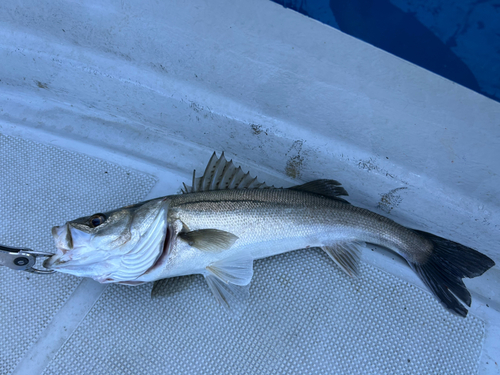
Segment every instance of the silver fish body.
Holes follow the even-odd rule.
[[[185,242],[176,237],[172,252],[182,251],[186,252],[193,251],[193,259],[173,262],[156,275],[161,278],[193,273],[194,259],[204,259],[199,265],[199,274],[210,263],[229,256],[248,255],[253,259],[259,259],[302,248],[327,246],[339,243],[365,242],[372,243],[389,248],[413,262],[425,262],[432,249],[432,244],[424,238],[389,219],[367,210],[322,196],[309,193],[283,189],[268,189],[264,190],[222,190],[167,197],[169,204],[168,220],[172,223],[177,221],[184,224],[192,231],[210,228],[235,234],[238,238],[231,248],[218,252],[208,252],[187,246]],[[154,281],[145,276],[141,280]]]
[[[238,288],[249,284],[253,274],[252,268],[253,260],[303,248],[320,247],[345,271],[352,276],[356,276],[360,249],[365,242],[385,247],[401,255],[443,303],[451,310],[464,317],[468,312],[458,299],[470,306],[471,298],[461,278],[478,276],[494,265],[493,261],[477,251],[431,234],[406,228],[387,218],[365,209],[353,206],[339,196],[348,194],[334,180],[320,180],[289,189],[270,188],[240,176],[232,164],[214,156],[201,180],[193,181],[193,187],[186,194],[169,196],[107,213],[75,220],[53,230],[59,253],[45,262],[45,267],[79,276],[92,277],[101,282],[116,282],[133,285],[171,277],[193,274],[203,274],[220,304],[231,306],[231,297],[237,294]],[[231,186],[235,180],[241,180],[240,186]]]

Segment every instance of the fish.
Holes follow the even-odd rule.
[[[471,305],[471,296],[462,279],[480,276],[496,264],[489,257],[469,247],[424,231],[407,228],[386,217],[366,209],[354,206],[346,200],[348,193],[337,180],[321,179],[286,188],[278,188],[262,183],[225,158],[223,152],[219,158],[214,152],[201,178],[194,171],[191,186],[183,185],[182,193],[158,198],[110,211],[80,218],[52,228],[56,249],[55,254],[44,262],[44,268],[81,277],[89,277],[101,283],[137,285],[169,278],[197,274],[203,275],[216,300],[229,311],[236,310],[248,293],[248,288],[253,276],[253,261],[299,249],[320,248],[349,276],[356,277],[359,273],[360,254],[367,244],[374,244],[388,249],[403,257],[428,288],[448,310],[465,318]]]

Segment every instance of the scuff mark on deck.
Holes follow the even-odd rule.
[[[398,193],[399,191],[408,189],[406,188],[408,187],[400,187],[391,190],[387,193],[381,195],[381,199],[376,207],[387,213],[389,213],[402,202],[402,198]]]
[[[292,178],[296,179],[300,177],[303,165],[304,159],[301,155],[303,145],[303,141],[297,139],[292,145],[286,155],[292,153],[297,155],[290,156],[288,160],[286,165],[285,170],[286,175]]]

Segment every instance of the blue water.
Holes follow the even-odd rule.
[[[437,0],[272,0],[278,3],[331,26],[464,86],[500,102],[500,1],[484,0],[469,1],[465,0],[450,1]]]

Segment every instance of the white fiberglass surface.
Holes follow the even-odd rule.
[[[348,191],[350,202],[385,215],[404,225],[431,232],[475,248],[500,263],[499,167],[499,104],[271,2],[220,2],[158,5],[146,1],[122,3],[10,2],[1,5],[0,130],[2,137],[2,212],[8,213],[0,243],[50,250],[50,226],[70,219],[146,199],[179,192],[182,182],[189,182],[193,168],[201,172],[213,151],[222,152],[269,184],[288,186],[319,178],[337,178]],[[396,255],[366,248],[360,280],[348,280],[325,255],[314,250],[296,252],[257,261],[247,309],[239,322],[232,321],[216,303],[200,276],[165,282],[163,298],[150,299],[148,287],[106,286],[65,275],[30,275],[2,269],[4,299],[2,322],[17,333],[3,335],[2,364],[4,373],[26,374],[112,373],[236,372],[347,373],[462,373],[497,374],[500,349],[500,273],[498,265],[479,278],[466,281],[473,300],[468,319],[459,319],[442,308],[412,272]]]

